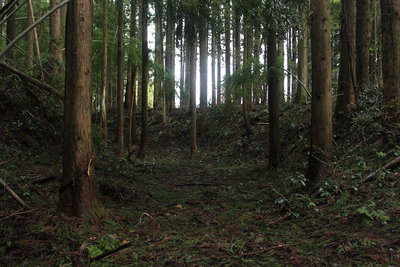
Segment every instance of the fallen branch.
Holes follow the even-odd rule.
[[[19,197],[7,184],[8,183],[5,183],[0,177],[0,184],[4,186],[4,187],[17,201],[22,207],[26,207],[27,206]]]
[[[0,61],[0,67],[4,68],[16,74],[20,77],[28,82],[41,88],[48,92],[49,92],[55,95],[61,100],[63,101],[64,100],[64,96],[54,88],[51,86],[24,73],[15,68],[10,66],[5,63]]]
[[[93,258],[92,258],[90,262],[91,262],[102,259],[103,258],[115,253],[130,246],[132,246],[132,242],[131,242],[124,244],[110,251],[104,253]]]
[[[265,249],[258,251],[248,253],[244,253],[243,256],[248,256],[252,255],[261,254],[267,252],[267,251],[279,248],[283,248],[287,247],[294,246],[301,244],[306,243],[306,241],[302,241],[300,242],[299,242],[291,244],[281,244]]]
[[[388,163],[382,167],[381,168],[380,170],[386,170],[391,169],[399,165],[400,165],[400,157],[398,157]],[[376,172],[377,171],[373,172],[359,182],[361,184],[371,180],[375,177],[376,173]]]
[[[35,180],[27,182],[30,184],[43,183],[44,183],[44,182],[58,178],[58,176],[56,175],[50,175],[50,176],[39,178]]]
[[[0,218],[0,221],[2,221],[10,218],[17,215],[21,215],[34,212],[42,208],[38,208],[31,210],[21,212],[21,210],[25,209],[23,208],[14,213],[2,218]]]

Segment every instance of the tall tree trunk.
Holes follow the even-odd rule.
[[[34,35],[33,31],[29,31],[26,36],[27,44],[27,48],[26,46],[27,52],[27,58],[26,56],[27,64],[27,68],[30,73],[33,66],[34,48]],[[30,8],[28,7],[27,16],[27,27],[31,26],[34,22],[34,15]],[[30,6],[31,2],[27,4]]]
[[[298,46],[297,33],[296,29],[292,28],[292,40],[291,45],[292,43],[291,52],[292,52],[290,62],[291,68],[291,72],[296,75],[297,74],[298,76],[296,65],[296,60],[298,57],[297,53],[298,49],[297,50]],[[298,85],[295,81],[294,77],[291,75],[288,76],[291,78],[291,89],[290,91],[288,87],[288,98],[291,99],[292,99],[293,96],[297,89],[297,85]]]
[[[287,63],[288,61],[287,68],[288,72],[292,73],[293,71],[293,66],[291,61],[292,53],[292,31],[293,30],[289,29],[286,35],[287,37],[286,45],[287,49],[286,57]],[[291,97],[291,89],[292,79],[292,75],[289,75],[286,77],[287,81],[287,86],[286,91],[287,89],[288,101]],[[284,60],[282,63],[282,67],[284,67]]]
[[[129,106],[128,111],[129,109],[128,133],[128,153],[132,155],[133,151],[133,144],[138,143],[137,133],[136,112],[136,94],[137,90],[136,89],[136,85],[138,69],[138,63],[131,63],[128,73],[130,82],[127,90],[131,91],[130,96],[131,98],[129,102]],[[137,9],[137,0],[131,0],[131,11],[130,34],[130,39],[132,42],[137,33],[136,17]]]
[[[278,63],[277,40],[275,28],[271,26],[268,32],[267,58],[268,70],[268,95],[269,117],[269,159],[268,168],[278,168],[281,160],[281,146],[280,142],[279,119],[279,103],[280,93],[278,71]]]
[[[298,57],[298,78],[299,80],[295,96],[294,103],[305,103],[307,99],[308,81],[308,39],[309,33],[308,35],[309,30],[308,23],[308,15],[309,6],[304,4],[305,5],[300,5],[300,15],[301,15],[299,40]]]
[[[7,20],[6,33],[7,40],[6,42],[7,46],[11,41],[15,39],[16,35],[16,15],[15,13],[10,16],[9,16]],[[7,60],[8,64],[12,65],[13,67],[15,64],[15,49],[10,49],[6,55]],[[9,13],[13,12],[15,8],[15,6],[14,6],[10,8]],[[10,0],[6,2],[10,2],[12,0]]]
[[[231,16],[231,7],[230,0],[226,0],[224,8],[225,8],[224,13],[225,23],[224,21],[225,33],[225,74],[228,78],[231,74],[231,22],[230,24]],[[226,90],[227,88],[225,87],[225,102],[226,104],[230,104],[232,100],[232,96],[230,92]]]
[[[108,0],[103,0],[103,23],[102,27],[103,39],[102,47],[103,51],[102,56],[101,79],[101,110],[102,132],[102,137],[105,142],[109,141],[108,140],[108,133],[107,110],[107,77],[108,55]]]
[[[123,30],[124,24],[123,20],[124,16],[123,0],[117,0],[118,16],[118,27],[117,31],[118,37],[118,41],[117,64],[117,109],[118,115],[117,122],[117,155],[122,157],[124,149],[124,100],[123,102],[124,96],[124,70],[123,66],[124,62],[123,57],[124,59],[123,50]]]
[[[61,13],[60,8],[50,15],[49,20],[50,42],[49,49],[49,53],[51,57],[49,64],[50,66],[50,74],[57,74],[61,72],[61,64],[60,64],[63,60],[62,45],[61,22]],[[60,4],[60,0],[50,0],[50,9],[54,8]]]
[[[399,116],[400,108],[400,31],[400,1],[394,0],[381,0],[382,39],[382,53],[383,87],[383,123],[385,128],[398,136],[400,133],[400,120]]]
[[[162,1],[156,1],[155,4],[155,61],[154,86],[154,94],[153,109],[157,109],[161,107],[163,97],[162,86],[162,82],[164,78],[164,59],[163,52],[164,54],[163,43],[163,31],[162,26],[163,8]]]
[[[206,131],[207,117],[207,104],[208,70],[208,28],[206,19],[202,19],[203,24],[200,27],[200,32],[199,36],[200,40],[200,94],[200,135],[204,136]]]
[[[218,34],[217,39],[217,97],[217,105],[221,105],[222,78],[222,58],[221,60],[222,54],[222,49],[220,36]]]
[[[278,57],[277,65],[278,69],[276,70],[278,73],[277,75],[278,79],[278,86],[279,98],[284,101],[285,97],[284,78],[285,77],[284,68],[284,44],[283,40],[280,39],[277,41],[278,45],[277,55]],[[290,65],[290,61],[288,61],[289,63]]]
[[[141,105],[142,111],[142,116],[141,135],[140,144],[137,156],[138,159],[143,160],[146,154],[147,139],[148,125],[148,81],[149,75],[148,70],[149,66],[148,45],[148,39],[147,32],[148,26],[147,22],[148,18],[148,0],[143,0],[142,7],[142,67],[142,107]]]
[[[180,106],[181,108],[187,106],[188,100],[187,102],[188,94],[186,88],[186,83],[185,76],[187,64],[186,65],[187,59],[187,50],[184,48],[187,48],[183,37],[182,35],[180,42],[181,53],[180,56]]]
[[[340,63],[338,83],[338,94],[336,102],[336,111],[335,113],[336,117],[339,121],[343,119],[344,113],[350,111],[355,101],[356,70],[355,68],[356,64],[356,13],[356,1],[350,1],[342,0],[341,29],[340,34],[341,38],[340,43]]]
[[[68,5],[66,31],[66,64],[64,114],[64,132],[63,171],[59,199],[59,209],[69,216],[76,216],[82,218],[91,214],[95,214],[100,206],[95,178],[93,170],[94,149],[92,141],[91,102],[91,87],[92,65],[91,59],[92,31],[93,27],[92,22],[92,11],[93,13],[92,1],[88,0],[71,0]]]
[[[369,86],[369,54],[371,38],[372,24],[372,0],[356,0],[357,15],[356,24],[356,43],[357,63],[356,68],[357,94],[362,91],[365,87]]]
[[[196,28],[193,24],[189,29],[191,30],[191,34],[188,36],[189,56],[189,73],[190,77],[189,82],[190,101],[189,105],[190,107],[190,117],[191,121],[190,126],[190,152],[192,156],[197,150],[197,121],[196,98],[196,53],[196,45],[197,33]]]
[[[166,38],[166,73],[167,71],[166,79],[165,92],[166,100],[165,98],[166,106],[166,110],[171,113],[175,107],[175,47],[174,40],[175,40],[174,36],[175,32],[174,30],[175,26],[175,22],[173,18],[174,16],[174,8],[172,0],[167,0],[167,15]]]
[[[253,102],[256,106],[260,104],[261,94],[261,86],[262,88],[261,80],[259,77],[261,77],[260,67],[260,60],[259,62],[261,51],[261,28],[259,24],[255,27],[253,47],[255,61],[256,66],[253,68],[254,76],[255,77],[257,77],[253,82]]]
[[[247,136],[250,136],[252,133],[252,129],[249,116],[248,111],[251,106],[251,90],[252,82],[248,79],[242,83],[242,107],[245,127]],[[244,44],[244,49],[243,64],[250,72],[252,68],[249,60],[251,56],[252,47],[252,43],[251,41],[253,33],[253,29],[249,23],[245,22],[245,35],[244,39],[246,40]]]
[[[211,31],[212,32],[211,41],[211,89],[212,94],[211,99],[211,104],[212,106],[216,106],[217,102],[216,95],[216,55],[217,57],[216,48],[216,37],[218,33],[214,23],[213,23]],[[215,12],[213,10],[213,17],[217,17]]]
[[[311,0],[311,22],[312,74],[313,88],[312,93],[311,116],[311,137],[310,156],[306,176],[310,182],[309,187],[310,189],[317,185],[323,179],[331,175],[331,162],[333,154],[332,139],[332,94],[331,90],[332,82],[331,38],[330,0]]]

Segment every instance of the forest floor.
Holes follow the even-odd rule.
[[[400,260],[400,175],[394,170],[378,171],[372,181],[360,185],[360,180],[400,154],[399,138],[385,134],[380,128],[376,109],[369,105],[367,110],[356,110],[345,123],[335,129],[335,147],[334,174],[326,180],[312,193],[307,193],[303,186],[308,157],[310,122],[310,105],[299,106],[287,104],[282,106],[281,126],[283,157],[279,170],[268,170],[268,113],[265,107],[254,108],[250,113],[254,134],[245,136],[240,108],[210,108],[207,132],[200,136],[198,153],[189,156],[189,118],[187,110],[180,109],[170,114],[168,124],[163,126],[161,113],[150,111],[147,158],[142,161],[116,157],[112,132],[107,147],[101,140],[98,124],[94,128],[94,140],[97,152],[95,166],[100,196],[104,209],[100,220],[85,220],[65,217],[57,211],[58,190],[62,171],[61,125],[54,102],[38,97],[42,93],[29,89],[30,94],[11,92],[9,86],[2,86],[0,92],[0,111],[3,115],[0,124],[0,176],[29,206],[23,209],[8,192],[0,188],[0,266],[400,266]],[[111,116],[110,129],[116,129]]]

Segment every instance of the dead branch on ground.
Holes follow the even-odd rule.
[[[388,163],[379,169],[382,170],[386,170],[391,169],[400,165],[400,157],[398,157]],[[376,172],[377,171],[373,172],[359,182],[361,184],[362,184],[371,180],[375,177],[376,173]]]

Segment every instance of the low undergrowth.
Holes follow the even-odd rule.
[[[105,209],[100,222],[65,217],[57,211],[58,188],[61,171],[61,159],[58,155],[48,160],[40,152],[28,157],[19,146],[14,154],[1,153],[0,175],[30,207],[21,210],[16,201],[5,191],[1,193],[0,212],[0,265],[5,266],[245,266],[397,266],[400,262],[399,242],[400,184],[396,170],[375,171],[400,154],[397,137],[387,137],[376,124],[377,112],[356,112],[349,117],[346,127],[335,130],[335,146],[334,175],[321,183],[315,192],[309,193],[304,190],[310,127],[308,106],[282,106],[282,144],[284,157],[281,168],[274,170],[267,169],[268,141],[267,111],[263,108],[256,108],[250,112],[254,134],[249,137],[244,135],[240,109],[229,113],[219,108],[210,108],[208,132],[199,139],[199,151],[191,157],[187,146],[189,129],[187,111],[178,110],[171,114],[170,124],[163,127],[160,114],[151,112],[149,146],[145,162],[115,157],[111,139],[108,148],[99,141],[95,166],[101,200]],[[374,179],[360,185],[360,180],[373,171],[377,172]]]

